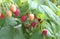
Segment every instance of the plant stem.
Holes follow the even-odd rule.
[[[43,39],[46,39],[46,36],[44,35]]]

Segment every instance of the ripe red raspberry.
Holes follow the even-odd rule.
[[[24,14],[21,18],[23,22],[26,22],[27,18]]]
[[[45,35],[46,36],[48,32],[48,31],[49,30],[46,29],[42,30],[43,35]]]
[[[32,27],[34,27],[36,26],[36,22],[32,22],[31,26],[32,24]]]
[[[6,18],[5,17],[3,13],[0,13],[0,18],[2,19]]]
[[[26,29],[29,29],[30,28],[30,24],[27,24]]]
[[[15,13],[14,11],[15,16],[19,16],[20,14],[20,10],[18,9],[16,9]]]

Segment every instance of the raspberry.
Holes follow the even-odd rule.
[[[26,22],[27,19],[25,15],[24,14],[21,18],[23,22]]]
[[[31,21],[34,20],[34,14],[31,14],[30,12],[29,17],[29,18]]]
[[[47,28],[46,30],[45,28],[42,32],[44,36],[45,35],[46,36],[48,32]]]
[[[9,18],[12,17],[12,13],[9,9],[8,11],[7,9],[6,14]]]
[[[15,16],[19,16],[20,14],[20,10],[18,9],[14,12]]]
[[[36,22],[32,22],[32,27],[35,27],[36,26]]]
[[[27,24],[26,29],[29,29],[30,28],[30,24]]]
[[[16,7],[13,3],[10,7],[10,10],[14,12],[16,11]]]
[[[0,13],[0,18],[2,19],[6,18],[5,17],[3,13]]]

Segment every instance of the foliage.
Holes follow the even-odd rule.
[[[0,19],[0,39],[60,39],[60,18],[59,17],[60,17],[60,11],[59,10],[60,10],[55,4],[51,2],[50,0],[44,0],[42,1],[42,0],[5,0],[5,1],[3,1],[1,0],[0,4],[1,6],[0,6],[0,12],[3,12],[4,15],[7,17],[5,19]],[[11,18],[9,18],[6,16],[6,11],[7,9],[10,9],[10,6],[11,4],[15,4],[17,8],[20,9],[20,13],[19,16],[16,16],[14,15],[14,12],[12,12],[13,14]],[[33,21],[29,20],[28,16],[25,15],[30,13],[34,14],[34,16],[36,15],[37,17],[40,18],[41,20],[39,23],[36,19],[34,20]],[[38,27],[35,27],[35,28],[31,27],[32,25],[30,26],[30,29],[26,29],[26,24],[30,24],[34,21],[37,23]],[[21,18],[23,15],[26,16],[28,18],[26,22],[22,22]],[[48,30],[48,34],[45,36],[45,35],[44,36],[42,32],[43,29],[47,29]],[[24,20],[24,19],[22,18]],[[42,21],[42,23],[41,22]],[[6,10],[5,10],[6,9]]]

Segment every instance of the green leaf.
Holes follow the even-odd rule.
[[[7,24],[8,25],[9,25],[13,26],[17,24],[16,20],[14,19],[16,18],[11,17],[13,18],[6,18],[5,21]]]
[[[58,5],[60,5],[60,0],[58,0]]]
[[[50,19],[52,19],[55,23],[56,21],[56,24],[60,25],[59,22],[60,22],[59,18],[60,19],[49,7],[44,5],[41,5],[41,6],[44,10]]]
[[[32,9],[36,9],[38,5],[36,2],[37,1],[32,0],[28,0],[28,2],[31,10]]]
[[[1,28],[0,33],[0,39],[12,39],[13,37],[12,38],[13,35],[12,30],[10,28],[6,26],[6,27]]]
[[[6,27],[1,28],[0,33],[0,39],[25,39],[21,30],[21,28],[17,28],[19,29],[8,26],[4,26]]]
[[[36,31],[32,34],[32,35],[30,39],[43,39],[43,37],[42,33],[40,33]]]
[[[39,2],[39,4],[44,4],[44,1],[46,0],[38,0]]]
[[[18,28],[13,30],[14,31],[13,35],[14,39],[25,39],[22,32],[21,28]]]
[[[55,4],[48,0],[45,1],[48,6],[55,12],[58,10],[57,6]]]

